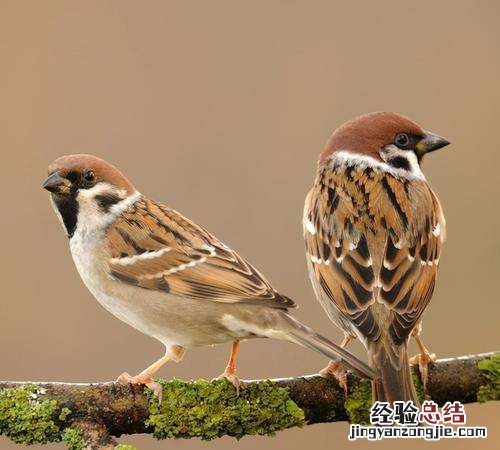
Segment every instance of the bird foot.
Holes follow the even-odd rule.
[[[116,382],[144,385],[153,391],[153,392],[158,398],[161,405],[163,390],[161,385],[157,382],[153,380],[152,376],[148,374],[141,374],[134,376],[132,376],[126,372],[124,372],[117,378]]]
[[[243,384],[236,374],[234,373],[225,372],[218,377],[215,379],[225,379],[227,380],[235,387],[236,391],[236,395],[239,396],[240,390],[243,386]]]
[[[412,366],[418,364],[421,379],[424,390],[424,392],[427,392],[428,372],[428,366],[433,363],[437,360],[436,354],[426,351],[411,357],[409,361]]]
[[[319,374],[325,378],[332,377],[336,379],[340,387],[342,387],[346,396],[348,395],[347,371],[342,367],[341,363],[337,362],[330,361],[327,367],[319,371]]]

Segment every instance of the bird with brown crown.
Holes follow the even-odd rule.
[[[292,342],[315,350],[363,376],[371,378],[374,373],[365,363],[296,320],[286,311],[296,305],[292,300],[276,291],[261,273],[234,251],[207,231],[168,206],[151,200],[139,193],[130,181],[114,166],[92,155],[69,155],[57,159],[49,168],[49,175],[43,185],[51,194],[51,200],[67,234],[73,260],[84,283],[101,305],[124,322],[163,343],[166,349],[165,355],[136,376],[123,373],[118,380],[145,384],[160,392],[152,377],[167,361],[179,361],[187,348],[232,342],[232,353],[223,375],[238,388],[239,382],[236,372],[236,354],[240,340],[255,338],[273,338]]]
[[[393,113],[381,112],[361,116],[342,125],[332,135],[320,157],[315,182],[306,199],[303,220],[309,274],[317,298],[331,319],[344,333],[343,348],[351,339],[359,338],[367,349],[370,366],[378,376],[372,383],[374,400],[391,402],[411,400],[418,403],[411,375],[407,348],[410,335],[415,337],[421,353],[414,359],[419,363],[424,384],[427,380],[427,366],[436,357],[427,351],[420,336],[422,315],[430,301],[435,284],[442,244],[445,237],[445,221],[439,200],[430,187],[420,167],[424,156],[449,144],[443,137],[424,130],[411,120]],[[335,361],[324,370],[342,380],[342,370]]]

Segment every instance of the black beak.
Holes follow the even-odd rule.
[[[426,153],[432,152],[446,146],[451,143],[443,137],[436,134],[427,131],[424,137],[417,145],[417,148],[422,155]]]
[[[43,188],[52,193],[62,195],[69,194],[71,189],[72,184],[68,179],[61,176],[58,172],[54,172],[46,179],[42,185]]]

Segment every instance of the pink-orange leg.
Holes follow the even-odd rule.
[[[413,331],[412,335],[419,349],[420,353],[410,358],[410,364],[418,364],[423,387],[425,392],[427,392],[428,372],[428,366],[437,360],[435,353],[430,353],[428,349],[425,346],[421,337],[422,327],[420,323]]]
[[[330,376],[335,378],[339,384],[344,390],[346,397],[348,393],[347,372],[342,366],[340,362],[330,361],[328,365],[324,369],[320,370],[319,374],[326,377]],[[352,339],[355,339],[355,336],[345,333],[342,341],[340,345],[344,349]]]
[[[239,395],[239,391],[241,386],[241,382],[237,376],[236,373],[237,355],[239,347],[240,341],[233,341],[231,349],[231,353],[226,367],[224,372],[217,378],[224,378],[231,382],[235,386],[237,395]]]
[[[145,385],[152,390],[158,397],[161,403],[162,389],[161,385],[153,380],[153,375],[165,364],[169,361],[173,361],[177,362],[181,360],[185,352],[185,349],[179,346],[173,346],[168,348],[165,355],[145,369],[136,376],[132,376],[126,372],[123,373],[117,378],[117,382],[126,382],[134,384],[141,384]]]

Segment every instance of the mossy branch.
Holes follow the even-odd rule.
[[[70,450],[132,448],[124,445],[117,445],[112,436],[118,437],[123,434],[151,433],[158,438],[193,438],[212,439],[225,435],[240,438],[248,434],[273,435],[277,430],[323,422],[345,421],[358,422],[366,421],[371,401],[370,382],[349,375],[349,392],[346,396],[335,380],[322,378],[319,374],[300,377],[246,382],[238,397],[232,384],[222,380],[185,382],[179,380],[161,381],[164,391],[161,406],[150,391],[142,387],[116,383],[81,384],[46,382],[0,382],[0,433],[21,444],[43,443],[64,441]],[[428,395],[439,404],[454,400],[466,403],[499,399],[500,389],[500,353],[489,353],[441,360],[429,366]],[[422,396],[418,370],[414,368],[415,380]]]

